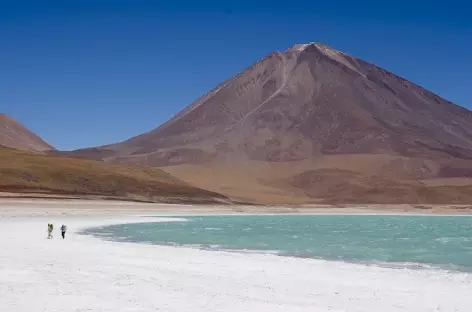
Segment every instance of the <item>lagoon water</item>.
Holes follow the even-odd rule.
[[[91,234],[110,240],[150,244],[187,246],[196,248],[245,252],[273,253],[283,256],[299,257],[352,262],[399,268],[421,269],[425,268],[472,272],[472,217],[460,216],[402,216],[380,215],[253,215],[247,216],[234,215],[230,216],[198,216],[180,217],[171,222],[141,223],[100,227],[86,230],[83,234]]]

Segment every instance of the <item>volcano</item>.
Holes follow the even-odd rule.
[[[72,152],[76,156],[161,167],[196,185],[246,199],[263,202],[380,202],[390,203],[461,202],[469,201],[469,178],[472,174],[472,112],[448,101],[386,70],[320,43],[296,44],[285,51],[271,53],[241,72],[222,83],[155,129],[120,143]]]

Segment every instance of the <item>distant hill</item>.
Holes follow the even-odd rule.
[[[273,52],[219,85],[157,128],[120,143],[65,153],[69,156],[159,167],[197,186],[219,192],[231,197],[263,203],[472,203],[472,112],[443,99],[419,86],[374,65],[319,43],[297,44],[283,52]]]
[[[18,149],[27,150],[38,152],[43,152],[55,149],[39,137],[30,131],[21,124],[4,114],[0,113],[0,146],[9,147]]]
[[[227,198],[219,194],[194,187],[158,169],[135,166],[111,164],[97,161],[39,155],[34,153],[7,148],[0,148],[0,193],[17,193],[59,195],[78,197],[89,196],[97,196],[109,198],[155,202],[200,203],[225,202]]]

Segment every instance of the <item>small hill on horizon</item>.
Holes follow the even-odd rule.
[[[54,148],[42,139],[22,125],[10,117],[5,114],[0,113],[0,146],[8,147],[17,149],[33,151],[36,152],[41,153],[54,150]]]
[[[417,85],[381,68],[320,43],[296,44],[283,52],[273,52],[219,85],[155,129],[119,143],[65,153],[64,155],[159,167],[197,186],[239,198],[264,203],[327,202],[404,203],[470,203],[470,191],[472,168],[472,112],[445,100]]]

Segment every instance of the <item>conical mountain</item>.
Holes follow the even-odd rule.
[[[110,160],[159,166],[173,166],[170,170],[197,185],[221,191],[222,185],[235,182],[235,174],[258,174],[253,179],[267,191],[299,198],[303,195],[311,198],[356,200],[360,198],[375,202],[398,197],[400,201],[437,201],[444,198],[437,190],[430,194],[431,187],[423,179],[464,176],[472,155],[472,112],[443,99],[417,85],[374,65],[319,43],[298,44],[282,52],[273,52],[207,93],[158,128],[120,143],[76,152],[83,155]],[[243,185],[232,187],[244,189],[239,194],[244,198],[249,184],[241,178]],[[213,181],[205,185],[203,177]],[[192,174],[209,167],[200,174]],[[384,191],[393,188],[387,195]]]
[[[28,150],[36,152],[43,152],[55,149],[47,143],[42,139],[19,123],[10,117],[4,114],[0,113],[0,145],[3,146],[17,149]]]
[[[329,154],[385,153],[408,156],[449,157],[472,158],[472,112],[457,106],[422,88],[385,70],[318,43],[294,45],[284,52],[271,53],[247,69],[221,84],[180,112],[160,127],[121,143],[102,147],[101,150],[113,151],[112,157],[128,157],[135,158],[144,155],[155,165],[164,165],[206,161],[229,157],[233,158],[272,161],[302,160]]]

